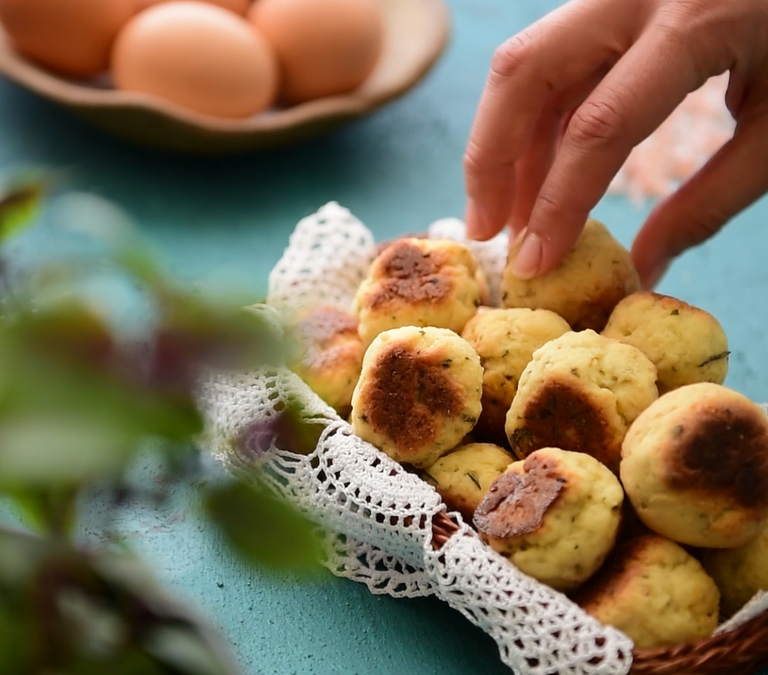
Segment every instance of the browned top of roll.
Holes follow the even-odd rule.
[[[535,390],[527,401],[523,413],[525,427],[515,431],[510,441],[514,453],[522,459],[535,450],[546,447],[558,447],[566,450],[588,454],[614,470],[618,468],[620,441],[609,427],[602,407],[576,379],[572,381],[563,378],[553,379],[547,381]]]
[[[357,320],[349,313],[334,307],[324,306],[312,310],[298,319],[292,329],[295,336],[303,343],[316,345],[322,348],[327,348],[340,334],[357,335]]]
[[[762,509],[768,506],[768,425],[764,413],[756,406],[740,406],[736,403],[730,407],[712,406],[698,409],[673,428],[674,451],[668,454],[664,469],[665,480],[671,488],[699,490],[710,494],[717,493],[728,496],[736,503],[744,507]]]
[[[365,414],[368,422],[375,431],[396,440],[399,452],[406,457],[408,452],[422,448],[436,437],[438,430],[438,418],[460,415],[464,407],[466,395],[462,387],[447,373],[444,365],[445,357],[441,350],[435,350],[427,355],[419,353],[396,341],[386,346],[378,356],[370,374],[366,390]]]
[[[522,475],[512,471],[504,473],[495,480],[474,514],[474,523],[478,530],[490,536],[505,539],[519,536],[536,531],[542,524],[547,510],[555,503],[565,486],[566,480],[562,475],[557,462],[549,457],[533,456],[525,460]]]
[[[382,276],[375,291],[367,298],[366,303],[372,309],[387,304],[394,299],[404,299],[411,303],[436,302],[448,296],[452,292],[453,282],[449,277],[440,274],[441,262],[437,251],[423,250],[409,240],[400,240],[387,247],[376,262]]]
[[[291,328],[291,334],[298,343],[298,353],[293,357],[305,367],[312,369],[332,368],[351,359],[362,359],[362,350],[357,330],[358,322],[350,313],[330,306],[323,306],[312,310],[299,318]]]

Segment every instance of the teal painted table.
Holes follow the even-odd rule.
[[[246,291],[255,301],[265,292],[267,272],[278,258],[296,221],[331,199],[351,208],[381,238],[422,229],[434,219],[463,214],[462,151],[492,51],[498,43],[556,5],[555,0],[451,0],[455,33],[448,53],[428,79],[413,92],[375,115],[333,135],[300,147],[255,157],[197,160],[179,159],[128,146],[93,131],[52,106],[4,82],[0,83],[0,168],[40,164],[65,171],[69,185],[102,194],[127,210],[181,278],[209,289]],[[164,512],[134,510],[119,521],[120,532],[155,565],[162,578],[204,611],[226,636],[247,673],[254,675],[346,675],[509,674],[498,659],[494,643],[451,610],[432,600],[399,601],[370,595],[364,587],[325,575],[309,584],[290,577],[275,580],[246,570],[224,553],[222,543],[201,525],[187,494],[177,494]],[[664,281],[660,289],[708,309],[721,320],[734,350],[728,384],[756,400],[768,400],[768,318],[764,309],[768,288],[768,227],[768,201],[763,201],[739,218],[712,242],[682,257]],[[617,198],[605,199],[596,212],[627,245],[646,213]],[[43,254],[55,241],[41,233],[18,242],[15,253],[21,258]],[[146,479],[152,479],[152,467],[143,468]]]

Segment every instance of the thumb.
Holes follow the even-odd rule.
[[[645,287],[650,288],[656,284],[673,259],[688,249],[702,243],[714,235],[731,219],[758,199],[768,191],[768,164],[764,160],[768,139],[768,115],[750,117],[750,121],[738,127],[733,137],[696,173],[675,192],[654,209],[636,237],[632,250],[633,259]]]

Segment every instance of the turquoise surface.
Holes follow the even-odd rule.
[[[52,105],[0,81],[0,168],[40,164],[62,170],[70,186],[98,193],[126,209],[180,277],[205,289],[245,291],[254,301],[264,293],[267,272],[277,260],[296,221],[331,199],[348,207],[381,238],[421,230],[435,218],[463,215],[462,153],[491,54],[498,43],[558,4],[542,0],[450,0],[455,33],[445,58],[419,88],[378,113],[331,136],[300,147],[258,156],[200,160],[182,159],[131,147],[95,132]],[[311,583],[292,578],[273,579],[247,570],[225,552],[219,539],[203,527],[187,494],[179,492],[163,512],[136,509],[122,517],[118,528],[156,567],[160,576],[209,616],[226,637],[248,675],[346,675],[509,674],[498,659],[494,643],[457,614],[433,600],[398,600],[370,595],[364,587],[323,574]],[[768,401],[768,326],[764,307],[767,292],[768,204],[765,200],[734,221],[720,236],[678,260],[660,288],[713,312],[725,326],[733,351],[728,384],[754,399]],[[617,198],[606,198],[595,211],[627,245],[646,213]],[[43,230],[17,244],[19,258],[47,254],[58,240]],[[143,468],[145,478],[152,480],[152,466]]]

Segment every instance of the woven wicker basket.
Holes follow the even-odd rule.
[[[768,611],[730,631],[697,641],[663,649],[634,649],[631,675],[751,675],[768,665]],[[439,550],[458,529],[456,524],[446,513],[440,513],[433,519],[433,543],[434,549]]]
[[[635,649],[632,654],[631,675],[754,675],[763,668],[768,667],[768,610],[728,631],[718,633],[708,638],[667,648],[657,649]],[[438,553],[461,528],[446,512],[439,512],[432,520],[432,547]],[[376,243],[377,253],[390,244],[393,240]],[[428,237],[427,233],[414,233],[397,237]]]
[[[631,675],[751,675],[768,666],[768,612],[764,612],[729,631],[704,639],[668,648],[656,649],[634,649]],[[445,513],[439,513],[433,520],[433,547],[438,551],[459,529],[456,523]],[[421,232],[403,235],[397,239],[408,237],[425,238],[428,234]],[[395,240],[379,242],[376,248],[379,253]]]
[[[748,675],[768,666],[768,611],[730,631],[697,641],[663,649],[636,649],[633,653],[632,675]],[[440,513],[433,523],[433,544],[437,550],[458,530],[457,525],[447,515]],[[385,241],[376,246],[379,253],[393,241]],[[416,233],[408,236],[421,238],[426,237],[427,233]]]

